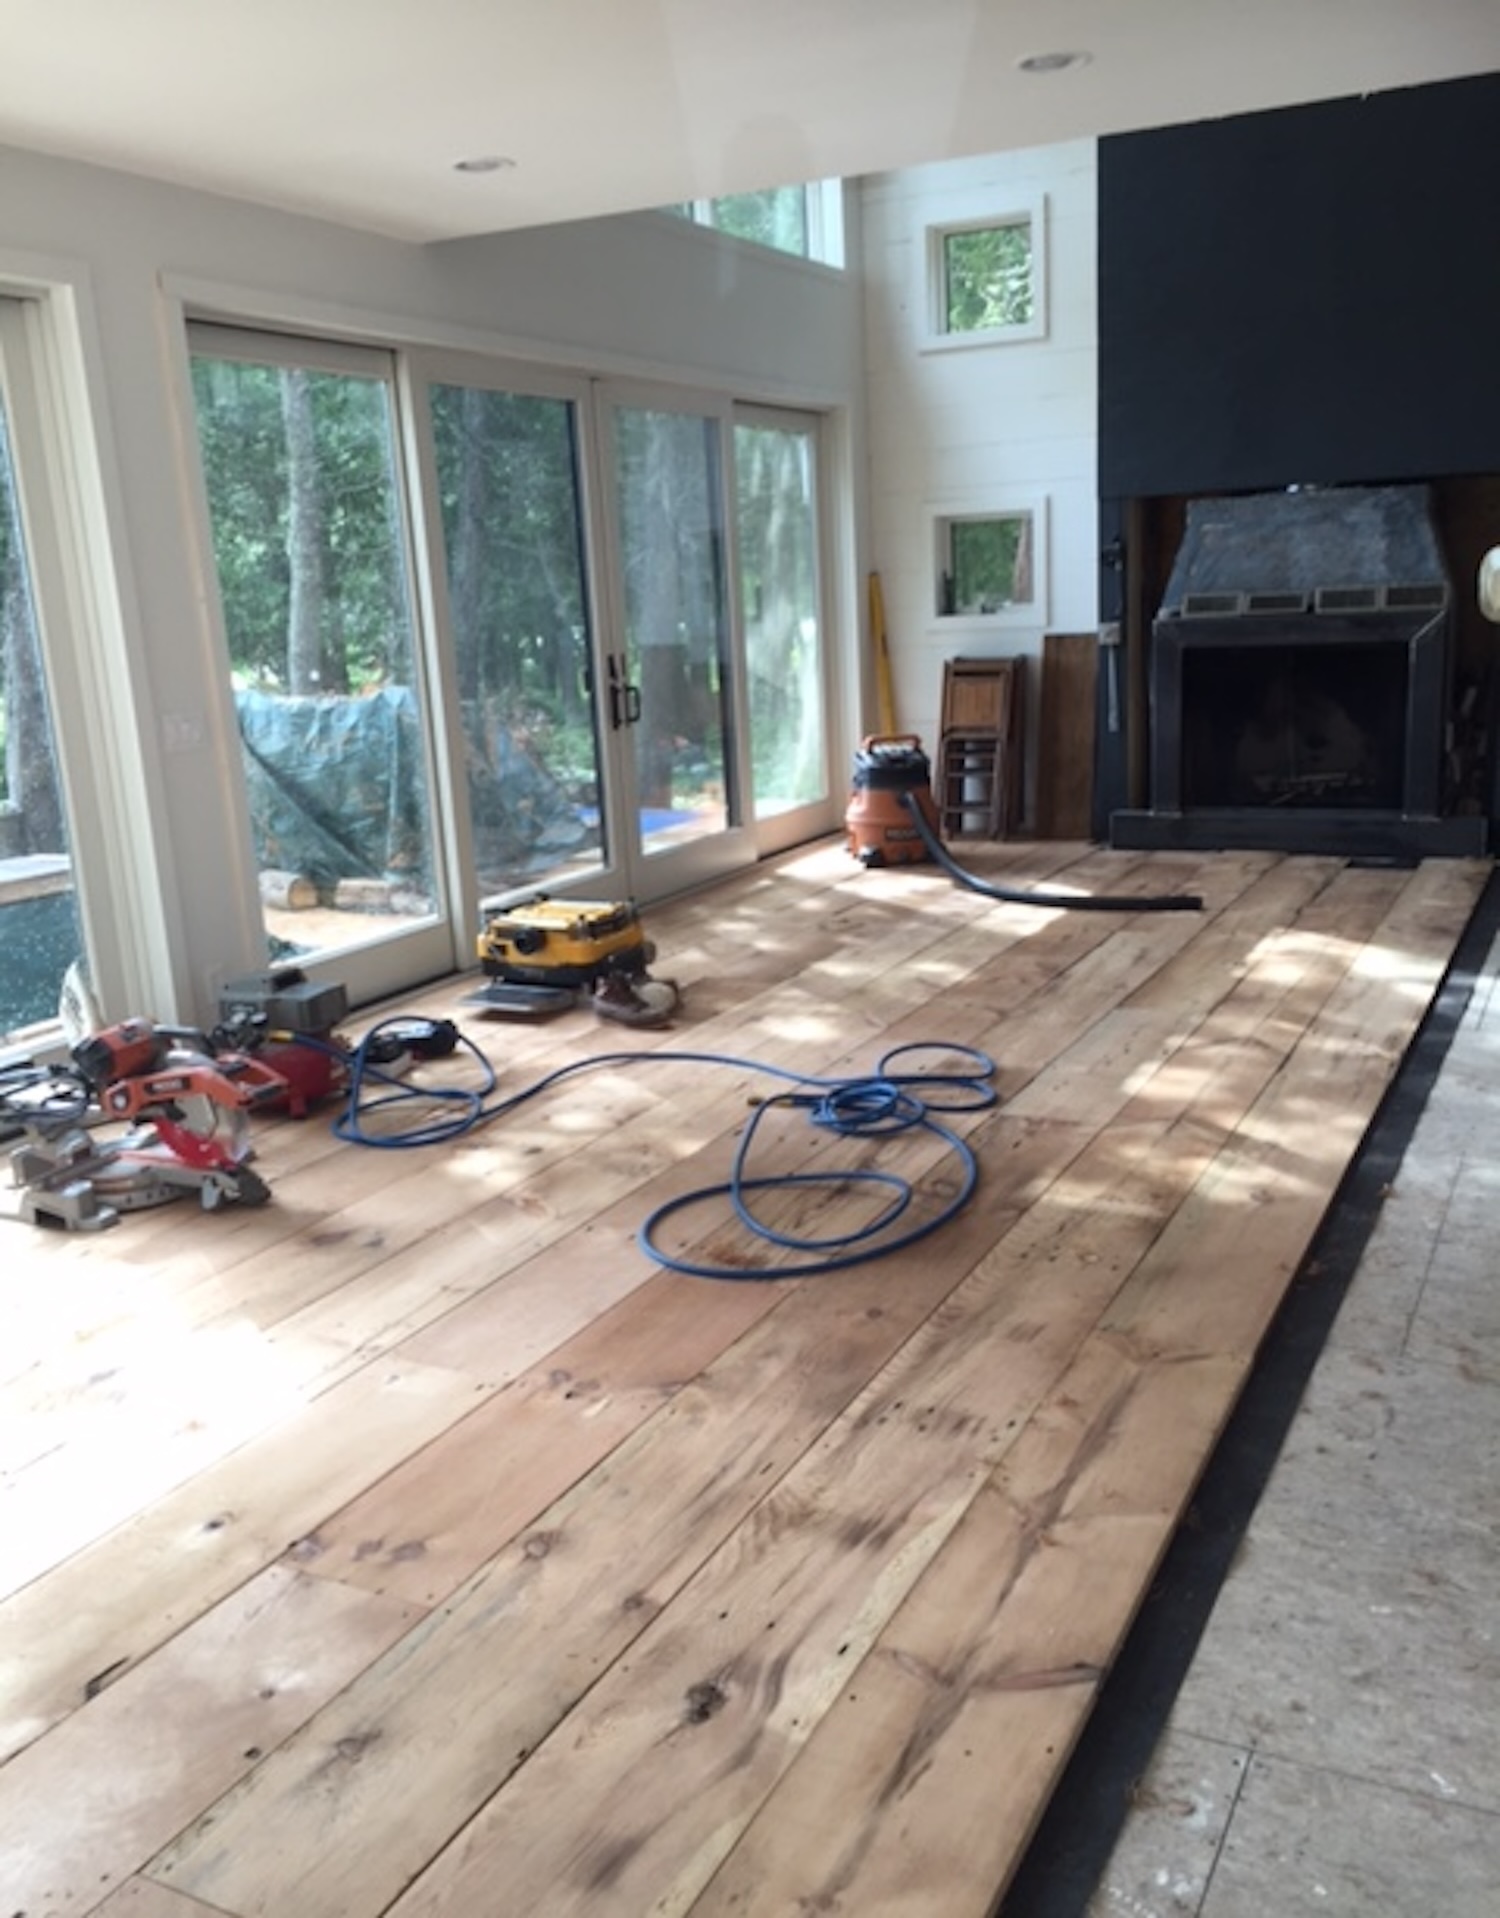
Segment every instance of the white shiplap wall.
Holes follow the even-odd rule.
[[[1043,633],[1089,631],[1097,626],[1096,287],[1096,144],[1088,140],[870,176],[861,186],[865,255],[870,565],[881,574],[893,662],[898,729],[919,733],[929,753],[936,753],[943,661],[951,656],[1039,655]],[[927,352],[926,251],[929,228],[1023,209],[1045,202],[1048,324],[1044,338]],[[1005,507],[1037,496],[1046,498],[1048,566],[1037,614],[963,622],[936,618],[933,515]],[[1034,726],[1036,675],[1031,673],[1028,704]]]

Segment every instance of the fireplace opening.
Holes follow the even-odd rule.
[[[1182,662],[1182,804],[1188,808],[1366,808],[1396,810],[1402,806],[1408,693],[1407,647],[1400,644],[1356,642],[1338,646],[1264,644],[1189,649]]]
[[[1145,741],[1149,806],[1112,814],[1111,842],[1126,847],[1235,847],[1399,857],[1482,852],[1488,827],[1476,813],[1457,813],[1451,746],[1453,591],[1425,484],[1288,487],[1279,492],[1188,499],[1180,537],[1149,628]]]

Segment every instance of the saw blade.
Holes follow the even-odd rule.
[[[177,1110],[177,1123],[201,1139],[212,1139],[218,1130],[222,1108],[204,1094],[188,1092],[175,1097],[173,1103]]]

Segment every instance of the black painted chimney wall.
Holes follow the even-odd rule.
[[[1101,549],[1122,530],[1127,499],[1276,488],[1291,483],[1374,483],[1500,473],[1500,73],[1437,85],[1103,139],[1099,146],[1099,466]],[[1109,729],[1102,688],[1094,829],[1102,838],[1111,809],[1127,802],[1124,734]],[[1101,618],[1115,617],[1121,575],[1101,572]]]
[[[1099,150],[1099,447],[1102,498],[1270,488],[1293,482],[1374,482],[1500,471],[1500,74],[1433,86],[1101,140]]]

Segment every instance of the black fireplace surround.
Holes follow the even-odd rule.
[[[1250,848],[1382,857],[1482,853],[1488,830],[1481,818],[1444,816],[1442,782],[1450,665],[1451,591],[1424,486],[1306,487],[1189,502],[1185,533],[1152,631],[1150,662],[1150,807],[1113,813],[1111,842],[1122,847]]]

